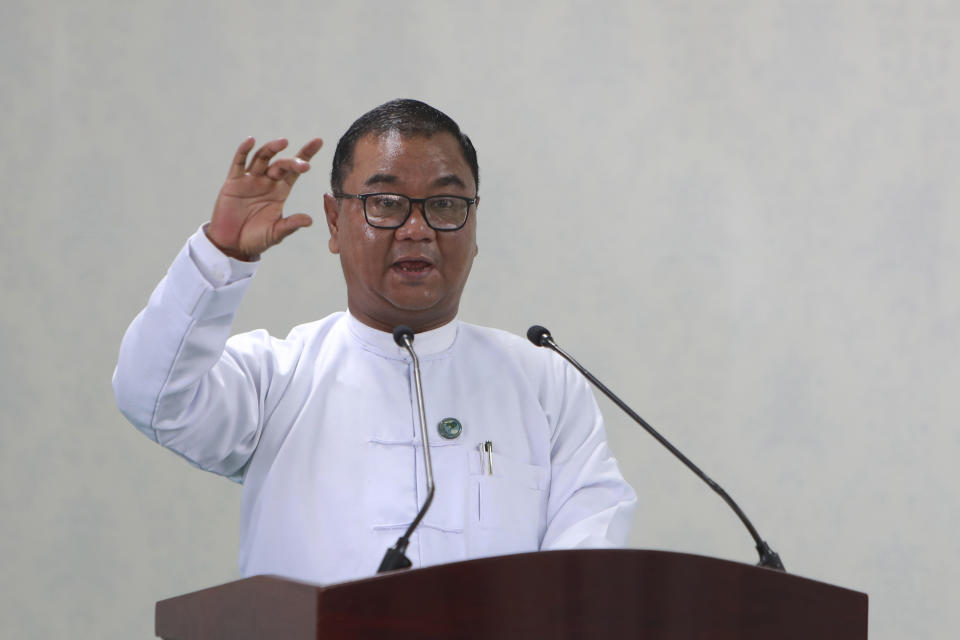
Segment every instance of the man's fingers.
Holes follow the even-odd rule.
[[[314,138],[301,148],[294,160],[300,163],[292,166],[292,170],[285,172],[282,178],[291,186],[295,183],[299,176],[310,169],[309,161],[323,145],[322,139],[318,138]],[[278,164],[279,162],[273,164]]]
[[[308,162],[317,152],[322,147],[323,143],[322,139],[318,138],[314,138],[314,139],[305,144],[298,153],[296,157]]]
[[[310,167],[309,163],[299,158],[283,158],[272,163],[268,168],[266,172],[267,177],[276,180],[284,179],[291,185],[301,173],[308,171]]]
[[[304,213],[296,213],[284,218],[279,219],[274,223],[273,230],[274,242],[278,243],[298,229],[312,225],[312,218],[308,215]]]
[[[254,175],[263,175],[266,171],[273,156],[286,147],[288,143],[285,138],[279,138],[271,141],[265,144],[255,153],[248,172]]]
[[[288,145],[287,139],[281,138],[270,141],[259,148],[254,155],[248,169],[247,164],[249,154],[255,144],[254,137],[249,137],[241,143],[236,152],[228,174],[228,178],[240,178],[248,172],[254,175],[266,175],[275,180],[284,179],[291,185],[295,182],[298,176],[309,169],[309,161],[323,145],[322,139],[314,138],[302,147],[294,159],[283,159],[271,164],[271,159]]]
[[[254,145],[255,141],[253,137],[248,137],[241,143],[236,152],[232,163],[228,173],[228,178],[236,178],[240,177],[245,173],[246,169],[247,156]]]

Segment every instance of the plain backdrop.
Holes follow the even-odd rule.
[[[121,335],[190,233],[206,220],[236,145],[246,136],[289,138],[293,147],[318,134],[329,142],[293,193],[288,210],[310,212],[318,221],[267,254],[237,318],[236,331],[264,327],[281,336],[296,324],[345,308],[339,261],[327,251],[322,205],[334,143],[357,115],[394,97],[418,97],[450,113],[474,139],[480,159],[479,255],[461,307],[461,319],[521,333],[538,322],[730,491],[793,573],[869,593],[872,639],[951,638],[960,624],[957,606],[960,430],[960,294],[960,180],[960,3],[944,0],[636,0],[620,2],[358,2],[141,2],[5,0],[0,8],[0,193],[3,197],[0,237],[0,416],[0,637],[150,638],[154,601],[236,578],[239,486],[192,468],[128,426],[113,404],[110,382]],[[718,498],[604,400],[610,443],[641,499],[630,546],[683,551],[747,562],[756,560],[748,534]]]

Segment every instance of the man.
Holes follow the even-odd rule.
[[[323,142],[313,139],[293,158],[277,158],[287,141],[270,141],[247,159],[255,144],[250,138],[239,147],[208,224],[192,236],[125,335],[113,381],[120,410],[143,432],[199,467],[243,483],[240,567],[244,575],[271,573],[322,583],[372,575],[385,552],[413,519],[426,493],[410,357],[392,341],[391,329],[402,323],[412,327],[421,364],[436,487],[435,499],[406,551],[415,566],[541,549],[625,546],[636,498],[607,448],[601,416],[583,379],[561,359],[511,334],[461,323],[455,315],[476,251],[478,167],[473,145],[448,116],[419,101],[397,99],[358,118],[337,145],[331,178],[332,193],[323,197],[332,253],[339,254],[347,286],[347,311],[293,329],[284,341],[258,330],[227,339],[234,315],[262,253],[311,221],[305,213],[283,217],[284,200]]]

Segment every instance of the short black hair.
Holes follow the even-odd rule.
[[[470,167],[477,187],[479,186],[479,171],[476,151],[469,137],[462,132],[454,120],[439,110],[423,102],[412,99],[395,99],[379,106],[362,115],[353,123],[339,140],[334,154],[331,175],[331,185],[334,196],[342,193],[343,182],[352,165],[353,155],[357,141],[368,135],[396,131],[405,136],[424,136],[429,137],[439,132],[449,132],[458,141],[466,161]]]

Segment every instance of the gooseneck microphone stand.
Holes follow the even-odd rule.
[[[784,571],[784,566],[779,556],[760,536],[745,514],[727,493],[641,417],[571,356],[558,346],[547,329],[537,324],[528,328],[527,337],[536,346],[549,348],[557,353],[571,364],[595,386],[700,478],[730,506],[748,530],[754,541],[760,558],[758,566]]]
[[[394,341],[402,348],[406,348],[412,359],[419,412],[420,428],[420,434],[423,447],[424,465],[426,476],[427,497],[423,505],[406,531],[397,541],[395,545],[387,550],[376,573],[381,573],[394,570],[411,568],[412,564],[405,554],[411,536],[423,518],[429,507],[434,496],[434,486],[429,441],[427,433],[425,410],[422,388],[419,362],[412,345],[414,337],[413,331],[408,326],[400,325],[395,328],[393,332]]]

